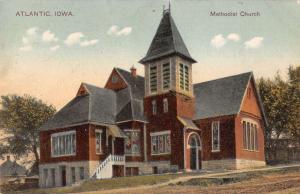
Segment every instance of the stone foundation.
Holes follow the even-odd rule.
[[[235,170],[240,169],[253,168],[262,167],[266,165],[265,161],[252,160],[240,159],[225,159],[223,160],[216,160],[202,161],[202,169],[212,170],[215,169],[222,169]]]
[[[169,172],[171,169],[170,161],[161,161],[157,162],[126,162],[125,167],[138,167],[139,169],[139,175],[144,175],[151,174],[155,173],[153,171],[153,167],[157,167],[159,173]]]
[[[73,184],[72,181],[71,167],[75,167],[75,182],[81,181],[80,178],[80,167],[84,167],[84,179],[87,179],[91,177],[94,173],[96,168],[99,164],[99,162],[97,161],[80,161],[78,162],[62,162],[56,163],[40,164],[39,167],[39,186],[44,188],[47,187],[57,187],[62,186],[62,174],[61,167],[64,166],[66,170],[66,185],[70,185]],[[46,168],[48,172],[48,178],[46,178],[45,171]],[[54,169],[55,175],[53,178],[51,170]]]

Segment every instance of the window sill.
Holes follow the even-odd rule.
[[[220,150],[211,150],[211,152],[216,153],[216,152],[220,152]]]
[[[172,153],[161,153],[155,154],[151,153],[152,156],[163,155],[170,155]]]
[[[243,149],[244,151],[255,152],[260,152],[257,150],[255,150]]]
[[[66,155],[61,155],[55,156],[51,155],[51,158],[55,158],[64,157],[76,156],[76,154],[68,154]]]
[[[96,155],[103,155],[105,153],[100,152],[102,153],[96,153]]]
[[[139,153],[134,153],[130,154],[125,154],[125,156],[141,156],[141,154]]]

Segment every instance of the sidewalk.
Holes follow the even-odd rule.
[[[279,169],[291,167],[300,167],[300,163],[296,163],[296,164],[283,165],[273,166],[269,166],[261,168],[254,169],[234,170],[226,172],[212,173],[214,172],[209,173],[180,177],[174,179],[163,183],[152,185],[147,185],[135,187],[132,187],[124,188],[99,191],[84,192],[82,193],[89,194],[113,194],[121,192],[126,192],[130,193],[130,191],[133,191],[141,189],[150,189],[169,185],[170,184],[176,184],[180,182],[184,182],[194,178],[207,178],[219,176],[228,175],[232,174],[259,171],[265,171],[275,169]]]

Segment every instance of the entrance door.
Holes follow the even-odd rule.
[[[66,186],[66,170],[65,166],[62,166],[61,169],[61,174],[62,186]]]
[[[197,170],[201,169],[201,153],[199,153],[201,149],[200,136],[195,133],[194,133],[189,136],[188,145],[188,147],[190,152],[189,155],[186,156],[189,157],[189,169],[193,170]]]
[[[197,148],[195,147],[191,148],[190,149],[190,167],[192,170],[196,170],[197,168]]]

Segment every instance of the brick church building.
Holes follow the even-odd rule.
[[[79,181],[94,178],[99,179],[126,176],[205,169],[239,169],[265,165],[264,146],[264,129],[267,124],[260,98],[256,88],[253,72],[249,72],[200,83],[193,83],[192,74],[193,64],[197,62],[191,56],[171,16],[170,10],[165,10],[163,16],[147,53],[139,62],[144,65],[145,71],[144,77],[138,75],[134,66],[128,71],[114,67],[103,89],[86,83],[81,84],[75,97],[40,128],[40,161],[39,170],[41,187],[51,187],[69,185]]]

